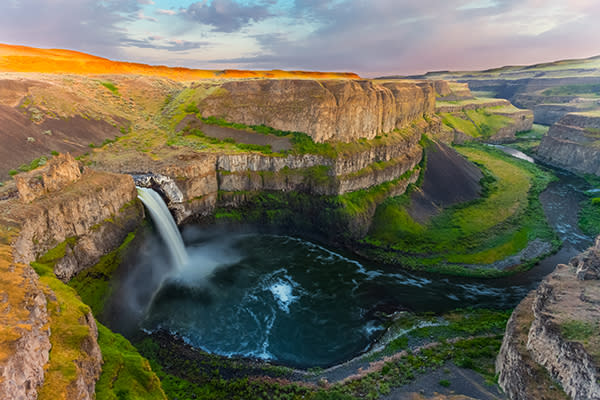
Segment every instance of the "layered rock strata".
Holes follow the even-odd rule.
[[[32,400],[37,398],[37,394],[44,381],[44,366],[49,360],[50,340],[50,333],[46,299],[36,273],[29,266],[14,262],[10,245],[1,244],[0,249],[0,273],[2,277],[0,281],[0,399],[21,399]]]
[[[537,151],[538,156],[544,161],[551,164],[574,172],[600,175],[600,116],[592,116],[581,114],[568,114],[552,126],[546,135],[542,139]]]
[[[431,133],[438,126],[434,123],[428,124],[422,120],[403,134],[389,134],[388,141],[338,155],[335,159],[313,154],[278,156],[272,156],[253,153],[219,154],[199,154],[192,151],[179,154],[176,158],[139,165],[136,171],[126,171],[136,175],[146,176],[137,180],[140,185],[157,189],[163,194],[178,223],[194,218],[212,215],[218,204],[219,192],[297,191],[310,194],[335,196],[372,187],[398,178],[415,168],[422,159],[422,148],[419,142],[423,133]]]
[[[21,176],[18,183],[19,197],[2,201],[0,209],[0,268],[2,275],[0,298],[0,399],[36,399],[49,371],[47,364],[52,361],[50,344],[54,338],[54,318],[61,322],[63,300],[33,270],[28,264],[58,245],[65,245],[64,255],[54,266],[55,275],[66,282],[77,272],[98,262],[99,258],[119,246],[128,232],[135,229],[143,216],[143,210],[136,200],[137,193],[131,176],[85,170],[69,155],[54,158],[46,167]],[[94,318],[89,311],[80,310],[79,320],[69,322],[84,327],[86,333],[77,349],[78,353],[73,360],[76,370],[75,376],[66,387],[67,398],[90,399],[95,398],[95,385],[101,371],[102,357],[97,341],[98,334]],[[84,332],[78,326],[73,332]]]
[[[549,391],[551,383],[545,375],[558,383],[569,397],[576,400],[586,400],[600,399],[600,355],[598,351],[600,344],[600,253],[600,236],[592,248],[571,260],[569,265],[560,264],[540,285],[536,291],[530,293],[517,308],[509,321],[501,350],[496,362],[500,385],[512,399],[561,398],[556,388]]]
[[[248,125],[266,125],[280,130],[302,132],[311,136],[315,142],[325,142],[329,141],[350,142],[363,138],[370,139],[404,126],[416,118],[434,112],[435,98],[435,91],[431,82],[388,82],[381,84],[372,81],[348,80],[327,81],[305,80],[248,80],[224,82],[214,89],[214,84],[202,83],[194,90],[211,92],[199,102],[198,107],[204,117],[214,116],[233,122]]]

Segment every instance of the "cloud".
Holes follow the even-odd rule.
[[[142,20],[147,20],[153,22],[157,22],[159,21],[155,18],[150,16],[146,16],[142,10],[139,10],[137,14],[137,19]]]
[[[365,76],[418,73],[438,69],[477,69],[512,64],[523,64],[600,54],[596,38],[600,37],[600,2],[596,0],[456,0],[231,0],[188,0],[188,7],[167,9],[172,2],[160,1],[156,6],[149,0],[4,0],[0,13],[0,41],[42,47],[68,48],[112,58],[158,62],[166,64],[182,63],[199,67],[237,68],[331,70],[355,71]],[[154,22],[150,33],[147,20]]]
[[[295,0],[289,16],[289,25],[305,24],[311,28],[303,35],[293,35],[286,31],[267,33],[254,36],[261,50],[250,56],[213,60],[217,64],[231,63],[243,68],[273,68],[327,70],[353,70],[368,76],[399,73],[419,73],[437,69],[459,69],[484,68],[509,64],[524,64],[563,58],[589,56],[600,51],[593,38],[600,37],[600,24],[595,22],[600,14],[600,2],[587,0],[566,3],[559,0],[505,0],[489,1],[457,0],[441,2],[436,0],[409,1],[405,0]]]
[[[179,39],[165,39],[159,36],[150,36],[143,39],[134,39],[128,38],[121,41],[122,45],[146,49],[165,50],[172,52],[182,52],[202,48],[207,46],[211,43],[200,41],[190,41]]]
[[[157,9],[156,12],[157,14],[166,15],[173,16],[171,15],[176,15],[177,13],[176,11],[172,10],[161,9]]]
[[[268,4],[260,3],[253,5],[244,5],[232,0],[213,0],[209,2],[205,0],[193,3],[180,12],[188,20],[206,25],[212,26],[213,31],[229,33],[238,31],[242,28],[254,22],[258,22],[273,16],[269,9]]]
[[[135,19],[141,7],[137,0],[105,0],[100,2],[95,0],[22,0],[13,2],[9,6],[3,6],[0,15],[0,37],[3,42],[29,45],[39,47],[49,47],[75,49],[109,57],[119,57],[123,55],[119,47],[122,39],[127,36],[127,31],[122,27]]]

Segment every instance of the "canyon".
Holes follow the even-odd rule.
[[[395,79],[367,80],[351,74],[286,73],[229,71],[224,75],[188,70],[151,69],[140,65],[118,64],[124,71],[107,73],[108,60],[52,51],[47,56],[62,58],[61,70],[48,71],[37,64],[45,57],[26,47],[16,50],[0,46],[0,127],[7,144],[0,151],[0,252],[1,286],[0,397],[5,398],[96,398],[99,392],[117,397],[120,369],[137,371],[132,381],[147,398],[167,398],[154,368],[131,345],[98,322],[98,307],[109,295],[105,288],[94,294],[95,304],[86,304],[77,282],[109,282],[112,274],[100,269],[124,263],[120,251],[133,236],[144,237],[146,212],[138,199],[136,186],[154,189],[164,199],[177,224],[232,227],[250,223],[300,235],[311,233],[323,242],[380,262],[419,270],[427,256],[434,257],[437,273],[455,272],[508,275],[558,249],[546,223],[525,227],[514,222],[541,211],[536,199],[550,179],[536,169],[519,164],[481,143],[510,143],[530,129],[539,111],[517,109],[508,100],[479,98],[468,88],[501,90],[491,82],[459,83],[436,79]],[[598,239],[592,248],[557,268],[517,306],[508,323],[496,364],[500,385],[509,398],[527,399],[559,393],[554,381],[573,399],[598,398],[598,272],[600,245]],[[477,236],[491,236],[490,243],[471,244],[467,257],[442,257],[421,243],[423,251],[394,247],[392,236],[375,225],[395,215],[409,229],[426,238],[430,223],[482,204],[510,181],[501,171],[518,172],[522,197],[493,214],[504,214]],[[554,123],[537,148],[536,156],[547,163],[581,173],[600,175],[597,139],[598,118],[593,115],[567,114]],[[114,343],[137,364],[132,368],[123,355],[115,356]],[[314,397],[327,382],[303,388]],[[528,89],[545,90],[550,86],[527,81]],[[87,71],[77,74],[75,60],[86,65]],[[29,56],[36,62],[21,64]],[[582,337],[578,329],[592,334]]]

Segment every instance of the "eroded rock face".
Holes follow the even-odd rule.
[[[380,84],[369,81],[349,80],[326,81],[306,80],[249,80],[225,82],[212,94],[202,100],[198,105],[203,117],[214,116],[233,122],[249,125],[267,125],[279,130],[303,132],[309,135],[317,142],[336,141],[349,142],[362,138],[371,139],[380,134],[392,131],[407,124],[416,118],[434,112],[435,92],[432,83],[397,82]]]
[[[538,156],[544,161],[574,172],[595,174],[600,176],[600,117],[595,117],[578,114],[568,114],[553,125],[548,132],[542,139],[537,151]]]
[[[539,387],[544,385],[544,373],[557,382],[568,396],[577,400],[591,400],[600,399],[600,374],[597,353],[600,343],[599,327],[600,315],[600,283],[597,272],[600,267],[600,236],[593,247],[573,259],[569,265],[560,264],[515,310],[509,321],[501,350],[496,363],[500,386],[505,390],[511,399],[559,398],[557,397],[540,396]]]
[[[132,176],[88,171],[78,181],[64,190],[39,199],[29,205],[16,208],[12,216],[20,221],[22,226],[20,234],[15,243],[15,259],[19,262],[30,263],[60,243],[69,238],[76,238],[74,246],[68,245],[66,257],[55,265],[55,272],[60,279],[66,282],[79,271],[96,263],[100,257],[118,246],[129,232],[133,230],[141,220],[143,212],[140,204],[136,202],[137,194]]]
[[[32,268],[26,265],[11,262],[11,250],[9,245],[0,245],[0,273],[2,277],[0,284],[0,399],[23,399],[32,400],[37,398],[37,393],[44,380],[44,365],[48,362],[50,346],[47,305],[46,298],[40,286],[37,275]]]
[[[388,137],[389,141],[367,147],[363,150],[339,154],[335,159],[313,154],[289,155],[282,157],[251,153],[217,154],[200,154],[191,152],[178,155],[176,159],[164,160],[144,166],[145,171],[136,171],[138,185],[155,188],[163,195],[178,224],[191,219],[210,216],[219,204],[219,192],[295,191],[317,195],[338,195],[375,186],[398,178],[417,167],[422,158],[423,150],[419,143],[423,133],[433,133],[437,128],[436,120],[428,123],[422,120],[413,127],[406,129],[406,133]]]
[[[20,174],[15,177],[16,185],[19,192],[19,196],[24,202],[28,203],[48,193],[60,190],[69,184],[78,180],[81,176],[80,164],[68,153],[56,156],[49,160],[46,165],[24,174]]]
[[[80,358],[75,361],[79,373],[76,378],[67,389],[67,394],[68,398],[87,400],[91,400],[95,399],[95,385],[101,374],[102,368],[102,353],[97,341],[98,337],[98,332],[95,320],[90,311],[80,319],[81,325],[86,325],[89,329],[89,334],[84,340],[81,345],[81,351]]]

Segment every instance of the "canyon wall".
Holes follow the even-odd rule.
[[[353,142],[337,150],[337,157],[327,157],[313,154],[267,155],[251,152],[199,152],[183,146],[175,149],[166,157],[147,158],[136,153],[132,158],[113,158],[114,164],[91,163],[99,169],[85,167],[68,155],[52,157],[44,167],[15,176],[16,190],[0,200],[0,224],[3,280],[21,285],[23,289],[9,294],[11,310],[0,308],[3,331],[11,334],[0,339],[0,397],[34,399],[40,391],[48,390],[45,379],[53,373],[51,344],[62,332],[57,326],[69,325],[61,321],[61,293],[51,288],[51,279],[67,282],[77,273],[98,262],[101,257],[118,247],[127,235],[138,226],[144,214],[131,176],[109,171],[128,172],[136,175],[136,182],[161,190],[179,222],[213,215],[218,207],[241,207],[261,192],[300,193],[312,198],[333,197],[391,182],[388,195],[399,195],[418,179],[423,150],[420,143],[423,133],[434,134],[439,125],[436,118],[422,118],[434,112],[435,93],[431,83],[400,82],[377,84],[367,81],[246,80],[223,82],[198,104],[203,116],[213,115],[249,125],[265,124],[278,129],[305,132],[316,141]],[[94,320],[88,309],[79,308],[70,324],[86,337],[76,344],[75,375],[60,395],[85,399],[93,398],[102,363]],[[39,277],[28,264],[49,255],[53,256],[50,274],[42,269]],[[364,233],[367,215],[354,221],[346,221],[349,231]],[[367,214],[373,214],[376,206],[375,202],[368,207]]]
[[[54,275],[65,282],[81,270],[98,262],[99,258],[119,246],[127,234],[139,225],[144,211],[136,199],[137,193],[131,176],[92,171],[83,168],[68,154],[53,159],[43,168],[19,176],[17,180],[18,195],[0,201],[0,267],[2,273],[2,305],[0,315],[2,323],[0,345],[0,398],[13,399],[36,399],[41,390],[45,397],[65,395],[69,398],[90,399],[95,398],[95,385],[101,371],[102,357],[97,341],[97,327],[89,309],[66,310],[62,307],[74,307],[65,300],[64,293],[54,292],[53,284]],[[70,352],[74,365],[74,376],[58,378],[52,355],[53,341],[70,340],[69,334],[77,337]],[[40,278],[29,264],[50,251],[53,255],[51,276]],[[53,385],[64,385],[64,394],[50,393],[44,384],[48,375]],[[56,351],[65,351],[59,346]]]
[[[511,399],[561,398],[556,381],[569,397],[576,400],[589,400],[600,399],[600,365],[597,350],[600,343],[600,316],[598,282],[600,278],[600,236],[593,247],[571,260],[569,265],[560,264],[553,272],[545,278],[537,289],[529,294],[514,311],[508,323],[502,346],[496,362],[496,369],[499,376],[499,383]]]
[[[233,122],[248,125],[266,125],[280,130],[302,132],[311,136],[315,142],[339,141],[349,142],[363,138],[370,139],[404,126],[416,118],[434,112],[435,92],[432,82],[390,82],[382,84],[370,81],[351,80],[323,81],[311,80],[266,80],[229,81],[220,84],[216,91],[213,84],[202,83],[194,89],[202,91],[212,91],[197,104],[203,117],[215,116]]]
[[[415,169],[422,159],[422,148],[419,142],[423,133],[433,134],[438,125],[421,120],[403,133],[391,134],[384,141],[356,148],[332,158],[311,154],[281,156],[252,153],[218,154],[201,154],[191,151],[180,154],[175,158],[136,164],[136,172],[121,170],[135,175],[139,185],[156,188],[163,194],[178,223],[194,218],[212,215],[218,206],[219,193],[228,192],[295,191],[318,196],[335,196],[369,188],[394,180]]]
[[[600,116],[592,116],[581,114],[568,114],[554,124],[542,139],[537,151],[538,156],[545,162],[574,172],[600,175]]]

